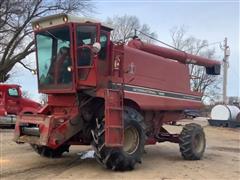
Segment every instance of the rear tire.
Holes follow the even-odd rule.
[[[193,123],[192,123],[184,126],[182,131],[179,137],[179,141],[180,151],[182,155],[183,158],[187,160],[200,160],[202,157],[205,150],[206,144],[205,134],[202,127],[200,125]]]
[[[124,144],[123,148],[113,148],[105,147],[105,143],[104,139],[105,139],[104,119],[103,115],[98,118],[99,124],[94,132],[92,130],[93,138],[98,141],[93,141],[92,145],[93,145],[95,152],[95,157],[98,162],[105,167],[117,171],[121,171],[132,170],[137,162],[140,163],[142,155],[144,150],[145,140],[145,130],[144,132],[145,126],[143,120],[143,118],[139,112],[134,109],[129,107],[125,107],[123,115],[124,123]]]
[[[57,158],[61,157],[64,152],[69,152],[69,147],[71,146],[67,145],[63,145],[59,147],[56,149],[52,149],[46,146],[42,146],[33,144],[31,144],[31,146],[35,152],[36,152],[41,156],[49,158]]]

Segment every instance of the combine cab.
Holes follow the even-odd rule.
[[[21,115],[17,120],[15,131],[15,142],[20,143],[25,142],[30,144],[38,154],[48,157],[58,157],[68,150],[70,145],[92,145],[95,151],[95,156],[98,162],[107,168],[115,170],[131,170],[141,159],[145,145],[168,141],[178,143],[184,159],[194,160],[201,159],[205,148],[205,136],[203,130],[199,125],[191,124],[185,126],[181,134],[171,134],[163,128],[163,124],[181,119],[184,115],[183,110],[188,109],[197,109],[202,106],[200,93],[192,92],[190,88],[189,63],[205,66],[208,74],[218,75],[220,71],[220,62],[188,54],[184,52],[169,49],[154,45],[144,43],[137,37],[127,44],[113,43],[110,38],[111,27],[94,20],[70,16],[66,14],[60,14],[37,19],[32,23],[35,36],[39,91],[48,94],[48,103],[36,115]]]
[[[38,103],[26,98],[22,97],[22,93],[19,85],[11,84],[0,84],[0,126],[14,126],[16,121],[16,115],[21,114],[33,114],[37,112],[41,107],[42,106]]]

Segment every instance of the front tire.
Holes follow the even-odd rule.
[[[93,141],[93,145],[95,152],[95,157],[100,164],[109,169],[117,171],[121,171],[132,170],[137,162],[140,163],[142,155],[144,150],[145,140],[145,130],[144,132],[145,126],[143,120],[143,118],[139,112],[134,109],[129,107],[125,107],[123,112],[124,126],[124,144],[122,148],[110,148],[105,146],[105,141],[104,120],[103,116],[98,118],[99,124],[96,129],[93,133],[93,137],[96,141]]]
[[[205,150],[206,144],[205,134],[202,127],[200,125],[193,123],[192,123],[184,126],[182,131],[179,137],[179,141],[180,151],[182,155],[183,158],[187,160],[199,160],[201,159],[203,155]]]

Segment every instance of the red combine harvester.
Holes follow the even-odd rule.
[[[39,92],[48,94],[48,103],[35,115],[22,115],[18,117],[15,128],[15,142],[20,143],[25,142],[30,144],[37,153],[46,157],[58,157],[68,150],[70,145],[93,145],[95,152],[95,156],[98,162],[107,168],[115,170],[132,170],[137,162],[141,162],[141,158],[145,145],[168,141],[170,142],[179,143],[181,152],[184,159],[193,160],[201,159],[205,148],[205,136],[203,130],[199,125],[193,124],[186,125],[180,134],[172,134],[163,128],[163,124],[182,119],[184,109],[196,109],[202,107],[201,94],[191,91],[188,64],[192,63],[198,65],[205,66],[208,74],[218,75],[220,71],[220,62],[189,54],[181,51],[173,50],[154,45],[144,43],[136,38],[132,40],[126,45],[111,42],[110,37],[111,27],[90,19],[80,18],[63,14],[36,19],[33,24],[35,35],[36,52]]]
[[[37,113],[38,110],[41,109],[41,105],[38,103],[29,99],[25,98],[22,96],[22,92],[19,85],[11,84],[0,84],[0,126],[11,126],[15,125],[16,117],[16,115],[21,114],[19,113],[26,114],[33,114]]]

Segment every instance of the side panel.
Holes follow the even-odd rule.
[[[136,92],[125,91],[125,98],[131,99],[138,103],[138,105],[142,108],[140,109],[149,110],[182,110],[190,108],[195,109],[201,108],[202,106],[202,105],[201,101],[197,101],[182,99],[178,99],[160,96],[151,95],[135,93]]]
[[[124,73],[124,77],[125,85],[124,89],[125,91],[125,98],[131,99],[139,104],[142,109],[167,110],[182,110],[188,108],[199,108],[202,106],[201,101],[201,94],[192,92],[190,89],[190,80],[189,73],[187,65],[180,63],[176,61],[164,58],[142,51],[125,46],[124,49],[124,72],[130,71],[133,73]]]
[[[124,79],[125,77],[125,83],[128,84],[146,87],[158,89],[168,91],[184,93],[190,93],[189,71],[187,65],[178,62],[173,60],[168,59],[155,55],[136,49],[125,46],[124,49],[124,69],[129,69],[129,65],[134,66],[134,74],[125,74]],[[129,84],[128,81],[134,77],[134,78]]]

